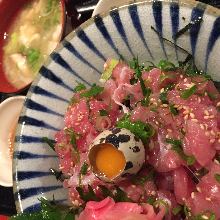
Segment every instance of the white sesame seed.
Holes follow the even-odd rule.
[[[159,122],[157,121],[154,122],[156,123],[154,124],[159,125]]]
[[[195,193],[193,191],[191,194],[191,195],[192,200],[195,196]]]
[[[209,119],[210,116],[204,116],[204,119]]]
[[[188,119],[188,115],[185,115],[184,118],[186,121]]]
[[[200,216],[204,219],[209,219],[208,216],[204,215]]]
[[[167,133],[166,138],[169,138],[169,135]]]
[[[167,129],[168,132],[172,132],[172,130],[171,129]]]
[[[215,139],[210,139],[210,143],[214,143],[215,141]]]
[[[154,100],[154,98],[150,98],[150,101],[153,102]]]
[[[218,143],[220,143],[220,139],[218,139]]]
[[[204,198],[208,201],[211,201],[211,198],[208,197]]]
[[[216,106],[219,107],[220,106],[220,102],[218,102]]]
[[[187,82],[187,78],[183,78],[185,79],[182,81]]]
[[[185,114],[189,114],[189,110],[186,110],[182,113]]]
[[[208,132],[207,130],[205,133],[206,136],[209,136],[210,134],[209,130]]]
[[[207,117],[209,114],[210,113],[206,110],[205,109],[204,113]]]
[[[201,98],[199,96],[198,98],[198,102],[200,103],[201,102]]]
[[[210,132],[214,137],[216,134],[212,129]]]
[[[216,159],[214,159],[214,161],[216,164],[220,165],[219,161]]]
[[[198,120],[193,118],[194,119],[190,119],[194,122],[198,122]]]
[[[201,193],[201,188],[200,187],[196,187],[197,191]]]
[[[209,118],[212,119],[216,116],[213,115],[210,115]]]
[[[163,87],[160,91],[162,94],[164,92],[164,88]]]
[[[183,77],[182,73],[180,76],[181,80]]]
[[[195,114],[194,113],[190,113],[190,117],[193,118],[195,118]]]
[[[136,185],[131,185],[132,188],[136,188]]]
[[[161,105],[164,107],[168,107],[168,105],[166,104]]]
[[[200,124],[201,129],[203,129],[204,131],[205,128],[206,127],[202,124]]]
[[[152,190],[151,195],[156,195],[156,193],[157,192],[153,191]]]

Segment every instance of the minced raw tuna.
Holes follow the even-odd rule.
[[[112,70],[111,76],[106,78],[101,86],[93,85],[91,89],[86,89],[83,84],[79,84],[76,88],[64,118],[65,127],[55,135],[56,143],[55,147],[60,163],[60,169],[65,176],[64,185],[69,191],[69,197],[74,206],[85,206],[85,210],[80,214],[79,220],[111,220],[119,219],[123,220],[142,219],[150,220],[175,219],[220,219],[220,111],[220,95],[213,82],[207,74],[193,70],[189,71],[183,67],[176,66],[167,61],[161,61],[159,65],[155,65],[148,67],[139,64],[137,59],[133,59],[129,64],[123,61],[119,61]],[[143,140],[145,151],[145,162],[141,170],[136,174],[113,184],[105,182],[96,177],[90,168],[88,157],[89,146],[99,133],[107,129],[117,127],[119,122],[127,119],[130,123],[141,122],[150,126],[150,134],[145,140],[137,131],[136,135]],[[110,66],[111,58],[105,63],[105,70]],[[102,193],[104,188],[106,193]]]

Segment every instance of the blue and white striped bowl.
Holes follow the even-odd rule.
[[[14,176],[14,190],[17,208],[19,212],[37,210],[39,206],[38,198],[43,196],[51,200],[54,194],[56,201],[67,202],[67,192],[62,188],[62,184],[56,181],[49,171],[50,168],[58,168],[58,162],[55,153],[45,144],[41,142],[41,138],[46,136],[53,140],[55,134],[63,125],[63,117],[69,101],[72,95],[73,89],[76,85],[76,81],[81,82],[89,86],[98,81],[103,69],[103,64],[108,57],[117,58],[121,56],[126,60],[130,60],[134,56],[138,56],[141,61],[152,61],[156,63],[163,58],[167,58],[174,62],[179,60],[183,60],[186,55],[183,51],[164,41],[151,29],[151,25],[163,36],[171,40],[173,35],[191,21],[202,16],[203,20],[201,25],[194,26],[190,31],[180,37],[175,43],[194,55],[198,66],[211,74],[215,80],[220,81],[220,11],[204,4],[193,1],[149,1],[128,3],[126,6],[115,8],[109,13],[103,15],[99,15],[85,23],[66,38],[41,69],[39,75],[32,85],[29,92],[20,118],[16,137],[16,141],[13,170]]]

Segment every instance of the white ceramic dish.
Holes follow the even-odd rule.
[[[25,98],[25,96],[16,96],[7,99],[0,104],[0,157],[0,185],[4,186],[9,187],[13,185],[12,176],[12,152],[10,152],[9,145],[9,140],[10,136],[13,132],[14,131],[15,133],[15,128],[17,124],[18,118],[22,109]]]

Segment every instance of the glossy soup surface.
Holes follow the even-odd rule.
[[[17,88],[21,88],[32,82],[34,78],[38,72],[41,66],[48,56],[56,47],[60,39],[61,35],[62,27],[62,23],[61,2],[58,0],[35,0],[25,5],[25,6],[20,12],[17,17],[12,24],[8,34],[8,39],[5,44],[3,50],[3,68],[5,73],[8,80],[13,86]]]

